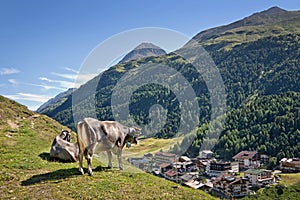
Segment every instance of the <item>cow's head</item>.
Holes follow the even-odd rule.
[[[129,135],[132,137],[128,138],[131,140],[129,141],[128,142],[136,144],[138,144],[138,137],[141,133],[141,129],[137,127],[133,126],[134,127],[130,127],[129,130]]]
[[[71,136],[70,132],[66,130],[62,130],[61,135],[60,133],[60,138],[61,138],[66,141],[70,142],[71,140]]]
[[[141,132],[141,129],[137,127],[133,126],[129,128],[129,135],[135,136],[139,136]]]

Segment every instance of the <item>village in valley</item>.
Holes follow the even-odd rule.
[[[128,162],[138,168],[154,175],[195,189],[199,189],[218,197],[225,198],[233,198],[244,197],[255,193],[258,189],[279,183],[281,173],[296,173],[300,172],[300,158],[284,158],[280,160],[279,165],[274,167],[273,170],[267,170],[267,166],[269,165],[269,156],[265,154],[261,154],[256,151],[242,151],[232,157],[231,161],[217,159],[213,157],[213,152],[209,150],[204,150],[199,152],[199,155],[195,158],[190,158],[186,156],[179,156],[175,154],[166,152],[147,153],[143,157],[135,158],[128,158]]]

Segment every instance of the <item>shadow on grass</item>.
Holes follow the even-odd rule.
[[[23,186],[27,186],[41,183],[51,181],[57,181],[61,180],[75,176],[81,175],[79,172],[78,168],[71,168],[69,169],[62,169],[51,172],[46,173],[42,174],[35,175],[28,179],[21,182],[22,187]],[[99,172],[104,171],[106,171],[111,168],[101,166],[97,166],[93,171]],[[88,169],[84,169],[85,173],[87,170]],[[85,175],[87,175],[86,173]]]
[[[44,153],[39,154],[39,157],[43,159],[44,160],[51,162],[56,162],[67,163],[71,163],[74,161],[68,161],[62,160],[55,158],[50,157],[50,153],[48,153],[44,152]]]
[[[21,185],[24,186],[32,185],[44,182],[51,181],[55,181],[71,177],[75,175],[79,175],[79,173],[78,168],[72,168],[70,169],[62,169],[52,172],[50,172],[42,174],[35,175],[28,179],[21,182]]]
[[[51,161],[50,153],[47,153],[45,152],[40,154],[39,153],[39,157],[43,159],[43,160],[50,161]]]

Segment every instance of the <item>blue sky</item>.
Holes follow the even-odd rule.
[[[260,11],[265,10],[273,6],[278,6],[287,10],[300,10],[300,0],[263,1],[259,0],[221,1],[216,0],[204,1],[178,1],[174,0],[154,1],[138,0],[122,1],[87,1],[55,0],[51,1],[41,0],[0,0],[0,94],[15,100],[34,110],[45,101],[72,86],[82,63],[92,49],[108,38],[118,33],[136,28],[151,27],[158,27],[171,29],[182,33],[190,37],[205,29],[230,23]]]

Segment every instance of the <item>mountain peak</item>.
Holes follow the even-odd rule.
[[[165,55],[166,53],[164,50],[157,46],[151,43],[149,43],[143,42],[136,47],[126,55],[124,57],[119,63],[124,63],[129,61],[138,59],[148,57],[154,56],[158,56]]]
[[[151,43],[144,42],[140,44],[135,48],[134,47],[135,50],[148,48],[157,49],[161,49],[161,48]]]
[[[264,11],[263,11],[259,13],[269,14],[280,13],[287,12],[287,11],[279,7],[275,6],[273,7],[272,7]]]

